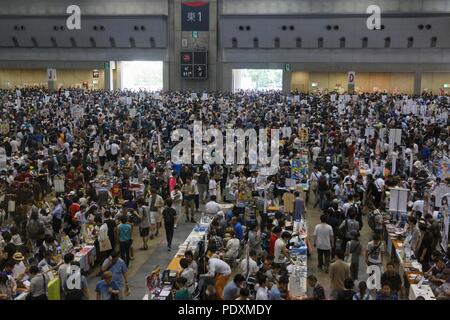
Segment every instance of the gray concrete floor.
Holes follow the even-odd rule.
[[[330,279],[329,275],[322,270],[317,267],[318,263],[317,251],[314,251],[312,255],[309,258],[307,263],[308,275],[312,274],[316,276],[319,282],[324,288],[326,292],[326,296],[328,299],[330,292]],[[312,238],[315,226],[320,223],[320,219],[321,211],[317,208],[313,208],[314,201],[310,200],[307,208],[307,212],[306,217],[308,225],[308,235]],[[363,217],[363,230],[362,228],[361,233],[360,240],[364,250],[372,234],[371,230],[367,224],[367,218]],[[359,273],[358,281],[355,281],[355,289],[357,288],[359,281],[367,280],[366,270],[366,266],[364,256],[360,256]],[[314,199],[314,195],[310,198]]]

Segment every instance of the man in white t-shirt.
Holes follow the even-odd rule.
[[[379,234],[374,234],[373,236],[373,240],[368,243],[366,253],[366,263],[368,266],[373,265],[377,265],[381,267],[383,266],[383,262],[384,252],[385,251],[383,242],[382,242]]]
[[[246,276],[248,271],[249,276],[250,275],[256,275],[256,274],[259,270],[259,268],[257,262],[257,255],[255,251],[254,250],[250,250],[249,255],[249,259],[245,258],[242,259],[240,265],[241,270],[243,275]]]
[[[20,140],[19,142],[16,138],[15,140],[11,140],[10,142],[11,150],[12,153],[17,153],[19,149],[20,145]]]
[[[223,290],[229,279],[231,274],[231,267],[224,261],[220,259],[213,256],[213,257],[209,258],[208,263],[208,273],[201,276],[215,277],[215,285],[216,295],[218,298],[223,299]]]
[[[209,181],[209,188],[208,186],[209,191],[209,195],[212,196],[217,196],[217,183],[215,179],[213,178],[212,177]]]
[[[321,151],[321,147],[320,149],[319,144],[317,144],[312,148],[313,158],[313,162],[317,162],[316,161]]]
[[[280,235],[282,236],[275,241],[274,252],[274,263],[279,264],[280,264],[282,269],[284,269],[285,265],[288,260],[289,256],[289,253],[286,245],[288,242],[290,237],[290,233],[286,231],[285,231]]]
[[[412,207],[412,209],[417,215],[419,211],[421,215],[422,214],[424,213],[424,200],[417,197],[416,197]]]
[[[110,150],[112,159],[115,163],[117,160],[120,149],[120,146],[115,142],[113,142],[110,146]]]
[[[326,222],[327,219],[325,215],[321,215],[320,219],[321,223],[316,225],[314,231],[314,245],[317,249],[318,255],[318,268],[321,269],[324,267],[325,271],[328,272],[330,261],[331,251],[333,244],[334,240],[334,236],[332,227],[328,224]]]
[[[211,196],[211,200],[205,204],[205,210],[206,214],[212,215],[216,215],[220,210],[221,212],[221,206],[216,201],[216,196],[212,195],[214,196]]]

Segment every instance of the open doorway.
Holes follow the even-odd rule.
[[[282,90],[283,70],[281,69],[233,69],[233,91],[244,90]]]
[[[159,91],[163,89],[163,61],[123,61],[121,65],[121,89],[136,90]]]

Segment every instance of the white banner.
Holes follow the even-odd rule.
[[[50,68],[48,68],[47,71],[47,80],[50,81],[55,81],[57,80],[57,76],[56,69]]]

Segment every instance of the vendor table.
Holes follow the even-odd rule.
[[[60,293],[60,282],[59,278],[56,277],[50,281],[47,286],[48,290],[48,300],[61,300]],[[14,300],[26,300],[27,297],[29,293],[29,291],[25,291],[15,298]]]
[[[306,295],[307,289],[307,251],[308,253],[307,244],[307,225],[305,219],[299,222],[295,222],[296,225],[294,229],[297,229],[293,232],[298,234],[298,236],[291,239],[290,255],[295,263],[288,266],[288,270],[290,279],[289,284],[289,290],[290,294],[294,297],[301,297]]]
[[[93,266],[96,260],[96,250],[95,246],[91,245],[86,245],[88,246],[85,246],[79,251],[74,254],[76,262],[77,260],[80,264],[81,269],[84,271],[89,271],[91,267],[92,266]]]
[[[413,284],[410,286],[409,293],[409,300],[416,300],[418,296],[422,297],[426,300],[436,300],[436,299],[430,286],[426,285],[423,285],[419,288],[417,284]]]
[[[420,290],[417,286],[417,284],[423,276],[422,265],[416,260],[406,261],[404,258],[404,242],[399,239],[395,239],[395,226],[391,224],[387,223],[385,225],[387,233],[387,242],[388,252],[399,261],[399,273],[402,278],[408,280],[409,290],[409,299],[414,301],[417,296],[421,295],[427,300],[436,300],[430,286],[425,284],[421,285]]]
[[[209,229],[209,227],[212,221],[212,217],[204,216],[200,223],[195,226],[185,241],[180,245],[177,253],[168,265],[167,269],[173,271],[177,271],[181,269],[179,262],[183,258],[184,254],[188,249],[195,253],[196,249],[197,251],[198,242],[204,238]]]

